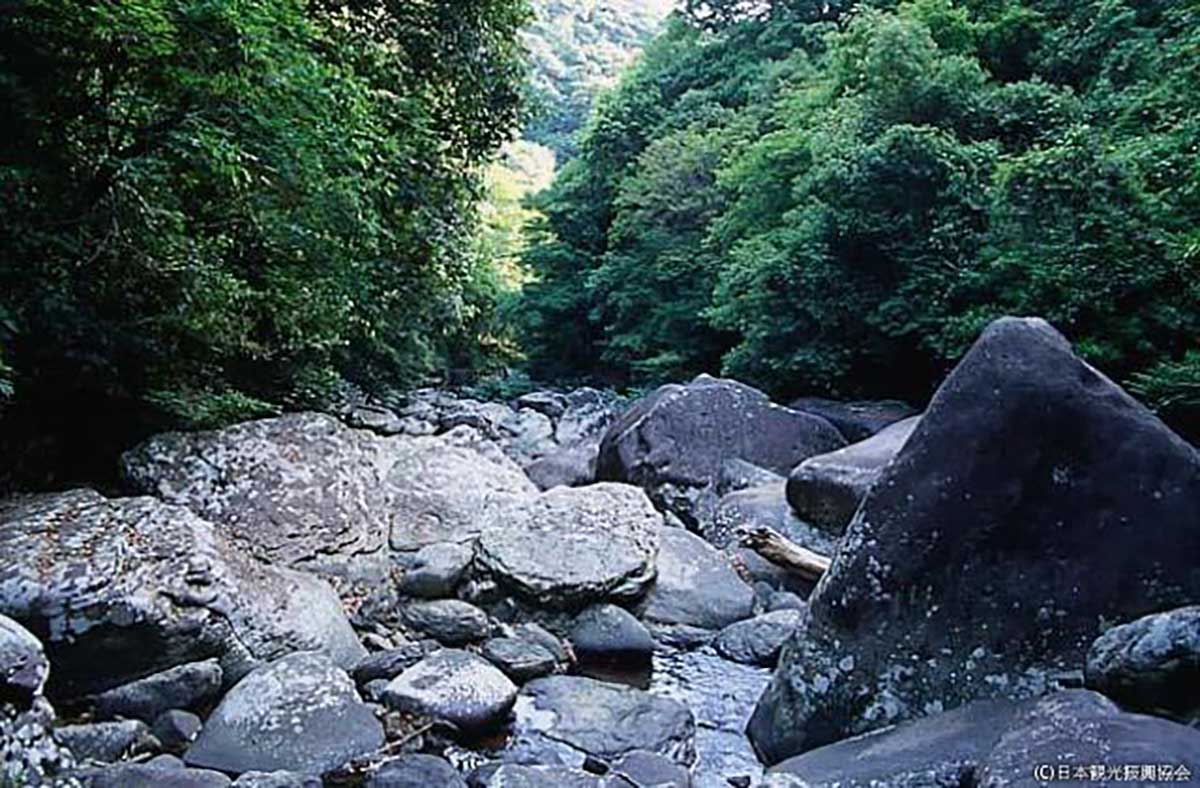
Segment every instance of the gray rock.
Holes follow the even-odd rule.
[[[539,412],[553,419],[561,417],[567,409],[568,403],[565,396],[556,392],[548,391],[535,391],[523,395],[515,400],[514,404],[518,409],[525,408]]]
[[[564,665],[570,662],[570,656],[561,640],[543,627],[535,623],[527,622],[512,626],[512,635],[516,638],[538,644],[552,654],[560,665]]]
[[[237,774],[249,771],[289,771],[307,774],[321,774],[379,749],[384,743],[383,728],[373,714],[360,699],[350,678],[327,658],[310,652],[286,656],[249,674],[230,690],[207,720],[197,740],[185,753],[185,761],[191,765]]]
[[[557,753],[564,764],[578,767],[588,755],[608,763],[632,751],[642,750],[662,755],[688,767],[695,759],[694,741],[695,723],[692,712],[679,702],[627,687],[575,676],[554,676],[529,682],[522,690],[517,703],[513,735],[515,742],[533,742],[551,752]]]
[[[919,414],[918,410],[905,402],[894,400],[843,402],[814,397],[806,397],[791,401],[787,407],[824,418],[834,425],[851,443],[865,440],[897,422]]]
[[[738,491],[786,481],[783,475],[737,458],[723,460],[721,464],[718,478],[717,493],[722,496]]]
[[[497,402],[484,402],[466,398],[454,400],[448,403],[441,418],[442,429],[448,431],[458,427],[466,426],[477,430],[490,439],[495,439],[501,435],[501,425],[513,417],[515,412],[505,404]]]
[[[720,631],[713,645],[722,657],[738,663],[768,667],[774,666],[785,642],[790,636],[801,619],[800,610],[784,610],[766,613],[748,620],[734,623]]]
[[[262,565],[189,511],[148,498],[107,499],[87,489],[70,492],[19,498],[0,503],[0,552],[10,560],[0,572],[0,610],[33,631],[45,633],[44,644],[53,668],[47,690],[53,696],[75,696],[99,692],[180,664],[217,658],[229,682],[261,663],[298,649],[322,649],[341,664],[353,665],[364,653],[331,587],[311,575]]]
[[[522,683],[532,679],[548,675],[554,671],[558,663],[554,654],[538,643],[516,638],[500,637],[486,641],[481,648],[481,655],[515,682]]]
[[[1190,782],[1200,771],[1200,730],[1157,718],[1121,712],[1109,699],[1087,690],[1071,690],[1045,698],[1013,722],[979,768],[975,784],[983,788],[1035,788],[1061,779],[1060,768],[1065,769],[1069,780],[1108,785],[1158,786],[1166,782],[1184,781],[1179,776],[1185,769]],[[1093,766],[1118,768],[1120,776],[1086,777]],[[1054,768],[1057,775],[1049,778],[1035,769]],[[1154,775],[1150,776],[1140,770],[1145,764],[1154,765]],[[1158,771],[1160,765],[1166,765],[1172,776],[1169,780]]]
[[[639,489],[626,485],[600,484],[582,488],[555,488],[535,498],[516,501],[492,511],[485,519],[476,555],[476,565],[503,586],[532,603],[549,608],[572,608],[599,601],[630,599],[640,595],[653,578],[661,517]]]
[[[186,507],[217,525],[229,537],[257,558],[285,564],[319,564],[327,559],[346,559],[381,551],[387,539],[389,511],[385,475],[402,440],[382,440],[368,432],[349,429],[326,415],[302,413],[239,424],[219,431],[160,434],[124,455],[122,465],[125,476],[138,490]]]
[[[403,609],[402,617],[407,625],[418,632],[446,646],[459,646],[480,641],[489,635],[491,626],[487,616],[482,610],[462,600],[447,599],[410,604]]]
[[[598,443],[608,428],[625,406],[625,401],[610,392],[605,392],[585,387],[570,392],[566,395],[567,409],[557,421],[555,435],[557,442],[564,447],[572,447],[587,443]]]
[[[880,477],[884,469],[901,450],[920,422],[920,416],[913,416],[890,425],[871,437],[828,454],[812,457],[799,464],[790,474],[787,483],[787,500],[800,518],[840,535],[867,494]]]
[[[91,788],[227,788],[232,785],[230,778],[216,771],[196,769],[182,769],[135,763],[124,763],[108,767],[92,774],[86,783]]]
[[[613,605],[599,605],[586,609],[575,619],[569,636],[576,655],[582,660],[649,660],[654,650],[654,641],[645,626],[627,610]]]
[[[96,714],[102,718],[122,717],[140,719],[149,723],[168,709],[193,709],[216,699],[222,687],[223,673],[218,661],[214,659],[180,665],[104,692],[95,697]]]
[[[545,491],[559,486],[576,487],[590,484],[595,480],[596,464],[599,452],[599,441],[590,441],[551,451],[525,467],[525,472],[539,489]]]
[[[322,788],[322,781],[319,777],[283,771],[267,772],[252,771],[244,773],[237,778],[233,784],[234,788]]]
[[[79,760],[112,763],[127,756],[156,751],[159,746],[145,723],[135,720],[124,720],[66,725],[56,729],[56,736]]]
[[[49,673],[49,666],[41,642],[21,625],[6,616],[0,615],[0,704],[14,704],[21,709],[29,709],[35,698],[41,695]]]
[[[710,519],[719,498],[718,483],[722,465],[733,457],[782,475],[806,458],[838,449],[846,443],[836,429],[825,420],[771,403],[764,393],[735,382],[702,375],[685,386],[665,385],[635,404],[610,426],[602,442],[597,468],[598,479],[627,482],[643,487],[659,508],[672,511],[693,529]]]
[[[506,764],[499,767],[484,784],[488,788],[601,788],[600,778],[581,770],[557,766],[532,766],[516,764]]]
[[[482,444],[467,435],[411,439],[387,476],[392,489],[390,545],[397,550],[416,550],[428,545],[443,542],[468,542],[479,536],[486,515],[491,509],[513,499],[529,498],[538,490],[520,468],[502,455],[484,456]]]
[[[659,754],[641,751],[634,751],[626,754],[611,765],[611,770],[605,779],[604,788],[692,788],[692,780],[688,769],[674,761]]]
[[[399,592],[411,596],[436,599],[453,596],[455,589],[464,577],[473,557],[473,550],[470,546],[449,542],[431,544],[420,549],[406,568],[399,584]]]
[[[1166,715],[1185,720],[1200,717],[1200,606],[1190,606],[1148,616],[1109,630],[1094,642],[1088,652],[1085,673],[1086,686],[1103,693],[1128,709]]]
[[[797,779],[797,785],[818,788],[951,788],[970,784],[975,770],[988,755],[1004,731],[1030,704],[1007,701],[977,701],[949,711],[822,747],[782,762],[771,770],[774,775],[787,775]],[[1037,764],[1032,761],[1025,765],[1030,771]]]
[[[392,680],[381,697],[389,707],[401,711],[421,713],[445,720],[465,731],[482,730],[496,727],[506,719],[516,699],[517,687],[498,669],[483,659],[466,651],[446,649],[430,655]]]
[[[772,612],[784,610],[790,610],[803,611],[807,610],[807,603],[797,594],[785,591],[780,591],[772,594],[768,600],[767,611]]]
[[[500,424],[501,433],[499,443],[505,453],[523,467],[559,448],[554,438],[554,425],[550,418],[535,410],[523,408],[505,419]]]
[[[1152,414],[1071,352],[1069,344],[1044,321],[1005,319],[993,324],[940,388],[917,429],[859,509],[830,568],[809,600],[811,615],[787,646],[774,677],[748,727],[759,751],[771,762],[845,737],[976,699],[1038,695],[1053,687],[1059,674],[1079,669],[1102,621],[1128,620],[1200,597],[1200,576],[1193,560],[1200,550],[1200,455]]]
[[[369,775],[363,788],[466,788],[466,783],[449,762],[435,756],[424,754],[409,754],[389,761]]]
[[[389,650],[365,656],[352,670],[351,674],[357,684],[364,685],[375,680],[390,680],[440,648],[435,641],[406,641]]]
[[[405,432],[405,425],[398,415],[386,407],[373,405],[358,405],[350,409],[343,418],[348,426],[358,429],[365,429],[380,435],[388,436],[401,434]]]
[[[765,485],[732,492],[721,498],[711,521],[700,528],[699,532],[706,540],[718,547],[727,547],[738,544],[740,532],[763,527],[771,528],[793,542],[823,555],[831,555],[836,551],[838,540],[836,536],[812,525],[798,517],[787,500],[785,481],[776,481]]]
[[[754,592],[733,570],[725,556],[697,536],[681,529],[661,528],[659,532],[661,544],[657,564],[657,577],[641,608],[641,618],[661,624],[682,625],[707,629],[718,629],[753,615]]]
[[[169,751],[182,751],[195,740],[203,726],[200,718],[195,714],[184,710],[172,709],[162,713],[151,723],[151,732],[159,741],[163,748]]]

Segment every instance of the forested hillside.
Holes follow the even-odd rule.
[[[518,33],[531,17],[523,0],[392,2],[261,0],[239,3],[182,2],[62,3],[55,0],[22,0],[0,14],[0,100],[5,108],[6,139],[0,155],[0,396],[9,398],[1,431],[5,456],[70,477],[102,446],[128,442],[154,428],[213,424],[320,403],[340,379],[403,387],[440,368],[485,362],[493,267],[480,245],[477,211],[483,165],[519,130],[526,63]]]
[[[923,397],[990,319],[1005,313],[1044,315],[1075,340],[1086,358],[1128,382],[1177,421],[1200,401],[1200,72],[1200,4],[1154,0],[992,0],[831,3],[778,0],[770,3],[692,2],[599,106],[581,142],[581,152],[538,203],[547,218],[525,259],[539,281],[527,287],[520,314],[533,372],[540,377],[585,376],[620,384],[645,384],[719,369],[782,396],[805,393]]]

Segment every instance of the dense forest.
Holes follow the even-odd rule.
[[[668,4],[503,0],[253,0],[244,4],[156,0],[111,4],[20,0],[0,10],[0,92],[9,115],[0,164],[0,449],[11,458],[0,479],[38,485],[94,476],[95,464],[156,429],[207,426],[328,403],[348,386],[372,392],[488,378],[640,387],[705,371],[734,375],[780,396],[808,393],[923,399],[984,324],[1001,313],[1043,314],[1075,341],[1085,356],[1128,384],[1178,425],[1194,427],[1200,396],[1200,278],[1200,4],[1145,0],[686,1],[664,26]],[[643,54],[591,105],[657,30]]]
[[[1200,276],[1200,4],[1146,0],[923,0],[850,3],[782,0],[770,3],[692,2],[601,103],[580,141],[580,153],[538,203],[544,218],[525,260],[538,280],[527,288],[519,316],[535,376],[596,378],[618,385],[641,385],[718,370],[783,396],[807,393],[923,399],[989,320],[1006,313],[1043,315],[1074,339],[1085,357],[1120,378],[1178,422],[1200,402]]]

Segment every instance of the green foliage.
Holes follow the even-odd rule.
[[[537,278],[523,305],[533,367],[639,383],[720,369],[783,396],[804,393],[925,397],[988,321],[1005,313],[1044,315],[1072,337],[1086,356],[1136,388],[1168,415],[1194,405],[1200,326],[1197,227],[1200,221],[1200,8],[1195,3],[1037,0],[880,0],[858,4],[689,2],[690,24],[670,28],[599,107],[583,138],[578,166],[562,174],[543,202],[548,227],[524,257]],[[553,344],[548,326],[574,325],[570,346]]]
[[[203,426],[320,402],[339,374],[360,382],[415,380],[458,351],[485,308],[476,236],[481,167],[517,127],[524,66],[518,32],[527,16],[520,0],[423,0],[250,0],[238,3],[160,0],[115,3],[20,0],[0,18],[0,94],[8,111],[8,138],[0,156],[0,308],[12,318],[3,353],[17,387],[11,418],[33,424],[27,415],[88,406],[120,415],[122,441],[165,425]]]

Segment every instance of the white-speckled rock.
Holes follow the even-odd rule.
[[[640,596],[653,578],[662,518],[641,490],[628,485],[606,483],[580,488],[556,488],[531,499],[516,501],[493,511],[485,521],[476,556],[477,565],[505,587],[536,604],[554,608],[575,607],[606,600],[628,600]]]
[[[47,690],[54,696],[92,694],[179,664],[217,657],[227,679],[236,679],[258,665],[295,650],[321,650],[348,668],[365,654],[331,588],[313,576],[262,564],[222,537],[215,528],[186,509],[149,498],[107,499],[92,490],[17,498],[0,503],[0,554],[8,559],[0,569],[0,611],[34,631],[45,633],[44,645],[53,668]]]
[[[349,676],[325,657],[311,653],[298,653],[282,658],[247,675],[225,697],[206,722],[196,742],[188,750],[184,758],[188,764],[235,774],[250,771],[290,771],[305,774],[320,774],[379,749],[384,743],[383,728],[370,710],[361,700]]]
[[[383,702],[397,710],[423,713],[448,721],[463,730],[487,729],[502,723],[512,709],[518,689],[507,676],[487,661],[469,652],[453,649],[444,649],[431,654],[390,681],[382,694]]]

